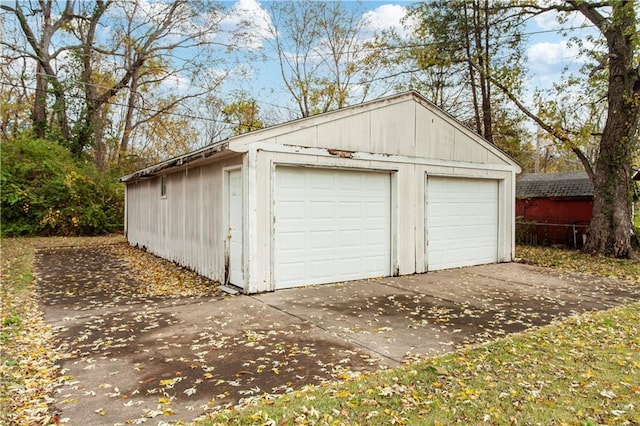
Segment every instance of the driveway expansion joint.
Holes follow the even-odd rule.
[[[399,360],[387,355],[351,339],[344,335],[331,330],[305,318],[283,309],[275,305],[269,303],[255,296],[249,295],[250,298],[264,304],[269,307],[277,310],[298,320],[315,328],[323,331],[357,346],[367,352],[371,352],[398,365],[401,363],[402,359]]]

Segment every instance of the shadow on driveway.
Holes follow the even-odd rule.
[[[56,395],[55,409],[63,422],[73,425],[129,424],[188,421],[214,410],[265,395],[278,395],[306,385],[347,378],[353,374],[396,366],[411,358],[434,355],[550,322],[556,318],[640,300],[639,290],[628,283],[516,264],[488,265],[412,276],[385,278],[286,290],[254,296],[225,296],[210,282],[211,292],[204,297],[143,297],[138,290],[143,285],[106,246],[91,247],[42,250],[36,254],[36,271],[45,319],[58,331],[60,349],[67,355],[59,364],[67,379]]]

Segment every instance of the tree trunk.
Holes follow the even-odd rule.
[[[467,63],[469,70],[469,76],[474,114],[476,130],[477,134],[482,134],[482,129],[481,125],[480,112],[477,91],[474,62],[473,56],[471,50],[471,45],[470,30],[467,28],[465,32],[465,51],[467,58]],[[466,1],[461,4],[462,6],[464,14],[464,19],[465,25],[469,25],[469,19]]]
[[[43,68],[39,63],[36,68],[36,87],[32,113],[32,118],[34,133],[37,138],[44,138],[46,134],[47,124],[46,106],[47,102],[46,81]]]
[[[132,131],[133,117],[134,109],[135,109],[138,86],[139,76],[137,72],[132,77],[129,92],[129,96],[122,138],[120,144],[118,154],[118,162],[122,161],[125,158],[129,148],[129,143]]]
[[[480,75],[480,81],[482,88],[482,100],[483,122],[484,137],[489,141],[494,143],[493,132],[493,114],[491,102],[491,84],[489,79],[485,77],[491,74],[490,54],[490,32],[491,30],[489,20],[489,1],[485,0],[484,5],[482,9],[482,13],[479,13],[479,23],[478,28],[481,29],[484,35],[484,46],[477,46],[482,53],[481,60],[485,60],[481,64],[483,71]]]
[[[634,42],[631,34],[635,33],[633,6],[634,2],[627,4],[620,2],[613,5],[613,19],[621,25],[601,26],[609,47],[608,107],[607,119],[600,143],[599,155],[595,168],[593,217],[589,226],[585,252],[598,253],[619,258],[635,258],[631,240],[638,237],[633,233],[633,225],[631,221],[631,163],[632,153],[637,140],[640,97],[640,77],[638,67],[633,68]],[[598,16],[591,17],[581,9],[593,22]]]

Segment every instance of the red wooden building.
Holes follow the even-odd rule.
[[[565,172],[561,173],[533,174],[523,174],[518,178],[516,186],[516,234],[518,242],[538,245],[560,245],[577,248],[583,245],[587,227],[592,217],[593,197],[593,186],[585,172]]]

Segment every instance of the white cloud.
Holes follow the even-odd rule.
[[[271,18],[267,11],[255,0],[238,0],[224,17],[220,24],[220,34],[219,41],[221,42],[251,49],[258,49],[262,47],[264,40],[273,38],[272,34],[269,29],[271,25]]]
[[[587,26],[591,24],[590,23],[585,16],[577,12],[571,12],[573,13],[559,15],[558,12],[552,11],[536,15],[534,18],[535,23],[543,30],[549,31],[554,30],[559,30],[563,28]],[[557,20],[560,15],[564,18],[562,23]]]
[[[398,33],[402,34],[406,31],[402,23],[403,19],[407,13],[407,9],[403,6],[391,4],[385,4],[363,14],[363,21],[366,27],[373,32],[377,32],[391,29],[395,29]]]
[[[574,44],[570,44],[563,40],[556,42],[541,42],[530,45],[527,50],[527,59],[528,74],[527,87],[529,92],[533,93],[534,90],[549,88],[554,84],[562,81],[564,71],[575,73],[586,63],[591,59],[580,52],[580,48]],[[593,46],[588,42],[583,40],[585,47],[589,48]]]
[[[557,42],[541,42],[530,45],[527,50],[528,63],[531,68],[552,66],[566,64],[575,64],[580,65],[587,62],[588,58],[581,53],[579,47],[574,44],[570,44],[564,40]],[[583,42],[586,48],[592,44],[585,40]]]

